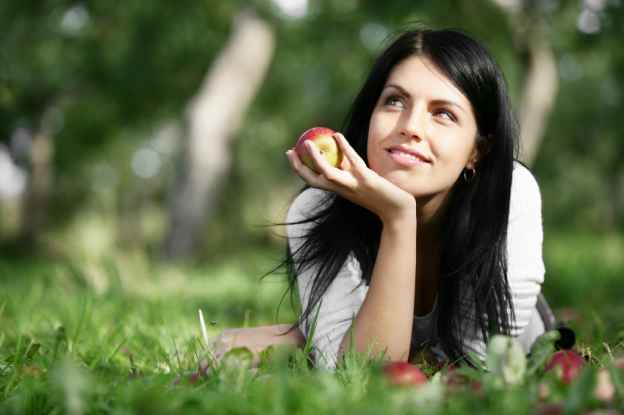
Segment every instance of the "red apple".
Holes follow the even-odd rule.
[[[397,362],[389,362],[383,366],[383,371],[388,380],[395,385],[407,385],[405,386],[420,385],[426,383],[427,379],[426,375],[416,366],[406,362],[395,361]]]
[[[448,367],[445,376],[442,378],[445,380],[444,382],[450,392],[458,391],[468,387],[477,397],[482,398],[485,396],[482,383],[478,380],[470,378],[464,374],[459,372],[455,366],[451,364]]]
[[[559,403],[547,403],[539,405],[538,405],[536,409],[536,413],[540,415],[559,415],[564,413],[564,408],[563,404]]]
[[[560,350],[553,354],[545,367],[546,371],[554,370],[557,375],[564,383],[568,384],[579,375],[586,361],[577,353],[571,350]]]
[[[334,167],[339,167],[342,161],[343,155],[338,145],[333,137],[334,131],[328,128],[322,127],[314,127],[304,132],[299,138],[296,144],[295,149],[299,158],[303,161],[303,163],[311,169],[316,171],[312,157],[304,145],[307,140],[314,144],[322,156]]]

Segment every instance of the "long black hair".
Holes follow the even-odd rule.
[[[414,55],[426,57],[468,98],[475,114],[478,132],[476,144],[482,151],[476,166],[477,175],[470,181],[463,180],[461,175],[452,187],[442,221],[440,271],[438,282],[437,328],[439,345],[451,360],[472,363],[464,350],[465,329],[477,329],[486,341],[492,333],[510,334],[515,320],[507,277],[506,243],[513,165],[518,149],[518,127],[512,112],[503,75],[491,55],[482,44],[459,30],[439,30],[420,29],[403,32],[377,58],[367,79],[354,101],[343,126],[344,137],[366,162],[369,124],[374,107],[393,68],[405,59]],[[335,193],[328,192],[314,215],[305,220],[285,225],[314,222],[296,253],[291,252],[287,243],[286,258],[281,265],[286,265],[291,301],[298,273],[312,265],[318,266],[307,307],[290,330],[307,320],[349,256],[353,254],[359,263],[364,283],[369,285],[380,242],[382,223],[375,214]]]

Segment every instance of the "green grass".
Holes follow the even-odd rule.
[[[258,277],[273,267],[282,250],[249,250],[210,265],[170,266],[153,263],[141,254],[128,254],[95,260],[0,260],[0,413],[140,414],[211,413],[291,414],[348,413],[478,413],[487,412],[530,413],[546,403],[562,403],[567,411],[578,412],[594,408],[623,408],[622,384],[611,404],[602,402],[593,397],[595,375],[601,366],[610,367],[613,356],[624,355],[624,333],[622,301],[624,264],[621,255],[624,237],[558,234],[545,238],[547,274],[545,292],[552,307],[574,317],[568,324],[576,330],[580,347],[593,358],[584,373],[573,385],[563,386],[550,374],[535,373],[517,385],[497,386],[492,375],[467,370],[467,375],[481,381],[482,391],[476,394],[470,387],[447,388],[441,371],[424,389],[393,388],[380,373],[380,361],[350,354],[346,366],[333,374],[308,367],[304,351],[276,350],[265,358],[258,369],[249,368],[244,353],[221,362],[193,381],[189,378],[209,355],[202,341],[196,310],[202,309],[209,323],[209,336],[214,336],[226,327],[294,322],[295,314],[286,297],[276,319],[277,307],[286,286],[282,276],[271,276],[259,282]],[[539,399],[540,383],[550,387],[549,398]]]
[[[599,234],[547,233],[544,242],[544,254],[546,269],[544,292],[549,302],[560,318],[565,319],[568,315],[573,318],[568,324],[580,334],[579,342],[591,346],[592,350],[604,349],[602,342],[621,345],[624,340],[624,303],[621,298],[624,293],[624,235],[612,234]]]

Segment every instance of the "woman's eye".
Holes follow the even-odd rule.
[[[384,105],[397,106],[401,106],[404,104],[403,103],[400,97],[392,95],[394,96],[392,96],[387,97],[384,101]]]
[[[445,109],[441,109],[434,111],[434,115],[443,119],[444,119],[452,121],[456,121],[456,118],[452,112]]]

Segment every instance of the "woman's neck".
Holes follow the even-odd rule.
[[[448,196],[448,192],[417,199],[417,274],[416,293],[418,306],[415,310],[415,315],[425,315],[431,311],[437,294],[441,251],[441,238],[442,222],[446,211]]]
[[[440,233],[442,220],[445,213],[449,192],[423,197],[417,199],[417,222],[418,242],[421,246],[421,242],[427,245],[432,244],[437,245]]]

